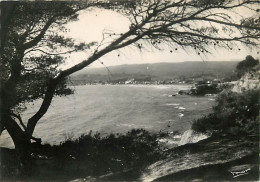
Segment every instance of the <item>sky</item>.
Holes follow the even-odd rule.
[[[89,66],[94,67],[111,66],[125,64],[142,64],[147,63],[170,62],[197,61],[236,61],[243,60],[247,55],[251,55],[254,57],[259,59],[259,55],[258,55],[256,50],[251,50],[243,46],[239,46],[232,51],[223,49],[214,49],[211,54],[199,55],[192,49],[184,50],[181,49],[175,50],[171,53],[170,51],[171,49],[165,45],[162,46],[162,50],[158,50],[148,45],[142,50],[132,46],[116,50],[104,56],[100,59]],[[68,24],[67,27],[70,30],[67,35],[73,38],[80,42],[84,41],[86,43],[94,41],[99,43],[102,39],[102,32],[110,32],[121,33],[126,32],[129,28],[130,23],[128,19],[122,15],[117,13],[110,10],[92,9],[93,10],[82,11],[79,16],[79,20]],[[89,53],[80,52],[71,54],[65,67],[66,68],[78,63],[83,60],[87,58]],[[237,49],[241,49],[240,51]]]

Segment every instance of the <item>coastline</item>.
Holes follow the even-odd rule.
[[[126,86],[141,87],[156,87],[169,88],[173,86],[180,86],[187,87],[189,88],[193,86],[194,84],[183,83],[169,84],[145,84],[139,83],[141,84],[84,84],[74,85],[70,87],[86,86]]]

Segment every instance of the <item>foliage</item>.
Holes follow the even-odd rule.
[[[135,129],[137,130],[132,130],[124,135],[120,134],[111,134],[107,136],[103,137],[98,133],[92,135],[91,131],[88,135],[82,135],[81,137],[74,141],[70,139],[60,144],[60,150],[59,157],[64,157],[69,154],[81,159],[89,159],[97,162],[98,165],[106,166],[105,165],[112,167],[110,169],[115,172],[116,171],[131,167],[140,167],[145,164],[157,160],[161,157],[160,152],[160,147],[158,141],[157,142],[158,137],[156,134],[152,134],[145,130],[141,129]],[[96,173],[99,167],[104,168],[100,166],[97,166]],[[95,160],[100,159],[100,163]]]
[[[219,94],[216,101],[216,105],[213,108],[213,112],[210,114],[193,122],[192,127],[193,130],[204,133],[220,133],[240,135],[245,134],[258,134],[259,130],[258,126],[259,122],[259,90],[249,90],[242,93],[237,93],[229,91],[225,91]]]
[[[50,179],[57,180],[63,178],[58,175],[60,173],[66,173],[65,178],[69,179],[70,177],[75,178],[75,177],[98,176],[113,172],[120,172],[131,169],[137,172],[147,165],[159,160],[160,159],[165,157],[157,140],[159,136],[155,134],[152,134],[142,129],[135,130],[132,130],[125,134],[112,134],[102,137],[100,133],[91,134],[92,132],[82,136],[75,140],[68,136],[66,140],[59,145],[51,146],[47,144],[43,145],[36,145],[32,150],[32,156],[35,163],[34,168],[28,178],[36,180]],[[40,167],[37,163],[39,159],[41,163]],[[46,169],[45,173],[42,172],[43,169]],[[11,173],[5,173],[6,176]],[[42,164],[45,160],[45,165]]]
[[[239,62],[236,68],[237,73],[239,78],[245,74],[247,72],[251,70],[259,64],[259,60],[253,58],[252,56],[248,55],[243,61]]]
[[[1,9],[3,9],[3,26],[1,34],[1,75],[1,82],[4,83],[11,79],[10,74],[17,83],[17,89],[9,96],[8,95],[10,107],[13,107],[22,102],[29,101],[42,97],[46,91],[46,86],[51,78],[55,77],[60,71],[59,66],[65,62],[61,50],[68,50],[64,52],[78,51],[86,49],[92,44],[88,45],[83,43],[76,44],[73,39],[62,36],[59,32],[66,32],[67,30],[64,25],[68,22],[77,20],[76,11],[80,10],[83,6],[82,4],[67,2],[37,2],[33,3],[29,2],[1,2]],[[55,94],[62,93],[62,89],[64,89],[64,94],[69,93],[64,80],[59,85],[59,91]],[[2,87],[5,89],[1,92],[8,92],[9,88]],[[10,8],[11,12],[5,13],[5,9],[7,9]]]

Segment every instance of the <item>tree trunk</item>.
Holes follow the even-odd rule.
[[[30,154],[30,143],[31,145],[30,139],[28,136],[19,126],[8,113],[9,112],[3,112],[2,115],[4,124],[7,131],[11,137],[14,143],[15,147],[16,155],[18,159],[20,164],[20,168],[19,171],[20,175],[28,175],[31,167]]]
[[[20,78],[22,56],[19,57],[20,54],[18,54],[18,61],[13,61],[13,65],[12,74],[8,81],[5,81],[7,82],[1,84],[0,93],[1,91],[0,113],[1,125],[2,123],[2,128],[6,129],[13,141],[15,146],[16,153],[22,168],[24,167],[29,160],[30,156],[30,138],[26,131],[23,131],[16,121],[11,117],[11,112],[12,114],[11,108],[15,105],[16,101],[16,85]]]
[[[32,162],[30,156],[30,147],[31,143],[27,136],[26,137],[26,133],[23,133],[23,135],[20,140],[13,141],[15,142],[15,146],[16,154],[19,160],[20,164],[19,175],[24,176],[29,176],[31,172],[32,166]]]

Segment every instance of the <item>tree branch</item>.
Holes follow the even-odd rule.
[[[17,115],[13,113],[10,113],[10,115],[15,117],[19,120],[20,124],[23,128],[25,131],[26,129],[26,127],[23,122],[20,115]]]
[[[252,30],[260,30],[260,27],[252,26],[243,25],[227,22],[226,22],[214,19],[202,17],[194,17],[193,20],[204,21],[208,22],[212,22],[224,25],[226,25],[238,28],[244,28]]]
[[[25,53],[27,53],[37,51],[41,52],[47,55],[60,55],[67,54],[77,51],[76,49],[67,51],[66,52],[56,53],[52,53],[45,51],[41,49],[32,49],[29,51]]]
[[[42,141],[41,138],[37,138],[32,136],[31,139],[35,141],[37,143],[41,144]]]
[[[26,43],[21,46],[23,50],[26,50],[32,47],[37,45],[41,40],[44,36],[46,32],[49,28],[55,21],[55,18],[58,16],[53,16],[55,17],[50,18],[37,36],[32,40]]]
[[[47,31],[54,22],[55,24],[56,18],[61,17],[66,15],[68,16],[70,16],[65,13],[67,12],[63,13],[57,14],[49,19],[43,27],[40,32],[35,38],[34,36],[34,39],[26,43],[25,43],[22,45],[21,46],[23,50],[26,50],[32,47],[37,45],[42,39]],[[70,13],[70,15],[72,15],[83,9],[87,8],[86,7],[84,8],[80,8],[75,10]]]

